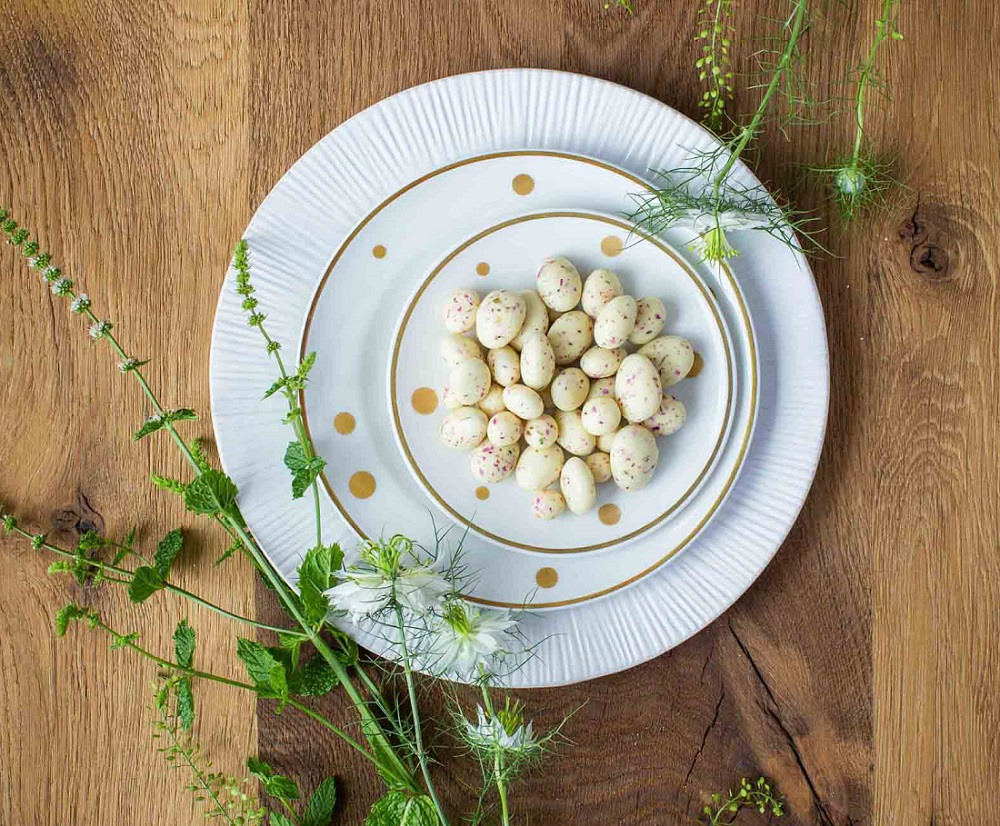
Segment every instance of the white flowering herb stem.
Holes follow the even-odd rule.
[[[123,365],[130,365],[122,371],[135,378],[153,410],[153,414],[134,435],[134,439],[145,438],[160,430],[165,430],[191,467],[195,478],[188,484],[179,483],[172,489],[183,496],[187,510],[213,519],[226,527],[228,533],[238,539],[244,551],[273,589],[284,609],[332,671],[359,714],[363,734],[372,747],[380,773],[390,787],[406,789],[419,794],[419,784],[411,771],[394,749],[339,656],[321,636],[326,611],[310,619],[304,614],[309,610],[272,567],[249,531],[236,502],[237,487],[225,474],[208,466],[202,457],[196,455],[174,427],[175,422],[197,418],[193,410],[185,408],[170,411],[162,405],[141,371],[142,362],[129,355],[111,332],[112,325],[95,314],[88,298],[87,306],[80,314],[91,322],[90,334],[93,341],[106,340]],[[0,228],[9,243],[27,259],[30,268],[41,273],[44,282],[60,284],[58,295],[72,302],[78,297],[73,288],[73,283],[51,264],[51,254],[41,250],[38,242],[29,238],[30,232],[15,221],[7,209],[0,207]],[[247,282],[248,291],[244,298],[252,296],[252,288]],[[274,352],[278,347],[269,343],[269,351]],[[325,550],[317,547],[310,554]]]
[[[693,154],[691,166],[657,172],[663,183],[661,188],[633,195],[637,208],[629,217],[636,227],[654,236],[676,226],[692,227],[698,234],[692,246],[704,261],[717,263],[738,255],[727,233],[748,230],[763,231],[795,250],[801,249],[796,233],[810,237],[808,226],[813,219],[778,203],[759,187],[740,184],[731,179],[737,163],[760,134],[776,98],[783,97],[790,111],[781,118],[780,125],[803,120],[797,111],[808,104],[798,92],[799,82],[795,79],[801,59],[800,42],[810,26],[807,0],[792,0],[790,13],[781,26],[782,48],[775,52],[764,52],[775,59],[767,69],[769,77],[757,107],[748,120],[712,150]]]

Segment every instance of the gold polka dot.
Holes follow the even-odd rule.
[[[437,409],[438,403],[438,398],[436,393],[431,387],[420,387],[413,391],[411,398],[411,403],[414,410],[421,415],[428,415],[432,413]]]
[[[347,435],[354,431],[356,425],[356,421],[354,417],[351,413],[345,411],[337,414],[334,420],[334,426],[336,431],[342,435]]]
[[[558,581],[558,573],[554,568],[548,567],[542,567],[536,574],[536,581],[539,587],[548,589],[554,587]]]
[[[490,271],[490,265],[485,262],[481,262],[476,265],[476,273],[480,276],[487,276]]]
[[[610,235],[601,240],[601,249],[604,254],[609,257],[615,257],[621,254],[623,247],[623,242],[618,236]]]
[[[695,352],[692,366],[686,377],[687,378],[693,378],[698,376],[701,372],[704,366],[704,362],[701,353]]]
[[[605,504],[600,507],[598,511],[599,518],[602,523],[609,526],[617,524],[621,517],[620,509],[615,504]]]
[[[382,259],[386,256],[387,252],[386,247],[380,244],[373,247],[372,252],[373,256],[377,259]]]
[[[484,486],[478,486],[475,491],[476,498],[482,501],[484,501],[488,499],[490,495],[490,489]]]
[[[524,174],[519,174],[513,178],[512,184],[513,191],[517,194],[523,196],[529,195],[533,190],[535,186],[534,180],[530,175]]]
[[[370,497],[374,494],[376,486],[376,482],[373,476],[367,471],[358,471],[352,475],[349,481],[349,488],[352,494],[357,498],[362,499],[366,499]]]

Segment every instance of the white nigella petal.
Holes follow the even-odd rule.
[[[377,569],[349,568],[343,581],[326,592],[335,608],[351,613],[354,618],[370,617],[378,614],[389,606],[393,597],[393,581],[386,573]],[[443,576],[425,564],[410,568],[400,567],[397,571],[395,581],[395,598],[405,610],[419,616],[424,616],[440,603],[441,599],[453,589]]]
[[[435,626],[433,648],[438,659],[436,666],[444,671],[464,676],[473,676],[480,665],[487,665],[497,653],[511,653],[518,648],[516,638],[510,631],[517,624],[507,611],[483,610],[457,600],[449,604]]]
[[[732,210],[722,212],[717,215],[713,213],[703,213],[693,214],[679,223],[686,224],[700,234],[716,229],[720,229],[724,232],[733,232],[766,228],[772,225],[773,221],[765,214]]]
[[[505,751],[514,751],[526,754],[531,752],[538,744],[531,721],[524,725],[522,715],[517,711],[501,711],[498,715],[488,716],[482,707],[477,707],[477,721],[465,720],[465,740],[475,748],[489,751],[497,749]]]

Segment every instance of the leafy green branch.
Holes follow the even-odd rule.
[[[782,817],[784,813],[783,800],[773,792],[770,784],[765,777],[761,777],[753,784],[745,778],[741,778],[739,789],[735,792],[731,790],[724,796],[717,793],[711,795],[711,805],[706,805],[703,810],[705,826],[729,826],[735,822],[740,810],[747,808],[755,808],[761,815],[766,813],[775,817]]]

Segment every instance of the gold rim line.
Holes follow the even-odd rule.
[[[655,571],[690,543],[719,508],[732,486],[743,465],[758,412],[758,367],[755,335],[742,293],[730,268],[725,263],[720,267],[726,275],[737,301],[747,337],[750,353],[750,413],[737,459],[727,480],[715,502],[700,522],[684,541],[652,565],[623,582],[600,591],[566,600],[542,603],[509,603],[467,596],[467,600],[488,606],[514,608],[554,608],[583,603],[622,589]],[[449,171],[479,162],[511,157],[551,157],[587,164],[613,173],[648,191],[652,191],[652,187],[640,178],[616,166],[572,153],[543,150],[515,150],[475,156],[438,168],[416,179],[391,195],[368,214],[343,241],[328,266],[314,293],[304,327],[300,348],[300,359],[305,356],[309,334],[319,299],[335,267],[351,244],[369,223],[389,205],[424,182]],[[321,479],[328,494],[342,516],[360,538],[365,539],[366,535],[341,505],[324,472]],[[307,435],[311,440],[304,391],[299,391],[300,406]]]
[[[584,553],[609,548],[631,540],[649,531],[679,509],[699,486],[714,463],[731,424],[733,401],[733,367],[727,330],[705,286],[699,276],[667,246],[654,237],[641,233],[637,233],[672,259],[685,273],[699,290],[712,313],[719,331],[726,357],[727,375],[727,395],[722,425],[714,446],[704,466],[692,483],[669,508],[649,522],[624,535],[604,542],[564,549],[545,548],[514,541],[493,533],[456,511],[436,490],[427,478],[412,453],[401,422],[397,397],[397,366],[403,338],[411,317],[423,294],[443,269],[469,248],[490,235],[523,223],[550,218],[573,218],[590,220],[631,232],[632,228],[625,222],[604,215],[572,211],[551,211],[531,214],[510,219],[488,228],[468,239],[444,258],[430,273],[411,298],[400,323],[393,349],[390,367],[390,398],[393,421],[402,447],[411,468],[430,495],[446,512],[476,533],[507,546],[538,553],[559,555]]]

